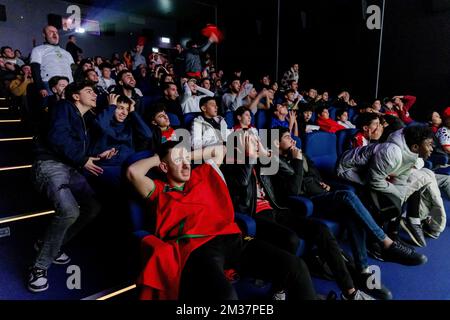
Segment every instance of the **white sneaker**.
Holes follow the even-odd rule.
[[[59,251],[57,257],[54,258],[53,263],[56,264],[63,265],[68,263],[72,260],[71,259],[68,255],[61,251]],[[38,240],[39,241],[36,241],[34,245],[34,249],[39,252],[42,245],[42,241]]]
[[[278,301],[278,300],[282,301],[286,300],[286,295],[285,291],[281,291],[277,292],[273,295],[272,300]]]
[[[375,300],[374,298],[367,294],[362,291],[358,290],[357,290],[355,294],[353,299],[350,299],[346,298],[344,294],[341,294],[342,301],[343,300]]]

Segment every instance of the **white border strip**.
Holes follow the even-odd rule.
[[[5,218],[1,218],[0,221],[0,225],[2,224],[19,221],[22,220],[29,219],[42,216],[49,215],[55,213],[55,211],[53,210],[48,210],[50,211],[46,211],[34,213],[30,213],[22,214]]]

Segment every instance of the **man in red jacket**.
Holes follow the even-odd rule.
[[[224,158],[225,150],[223,146],[215,146],[197,150],[191,153],[177,141],[170,141],[162,145],[158,155],[137,162],[128,169],[127,176],[139,193],[155,206],[156,224],[155,234],[143,238],[143,249],[151,252],[138,282],[142,286],[141,299],[175,299],[200,301],[233,300],[238,298],[233,286],[224,275],[224,268],[236,267],[241,274],[249,274],[260,279],[272,281],[274,293],[287,290],[289,300],[310,300],[316,298],[308,270],[304,262],[299,258],[262,241],[242,237],[240,230],[234,220],[234,209],[222,174],[218,168]],[[149,170],[157,166],[167,175],[167,182],[149,179],[146,175]],[[191,160],[202,159],[206,162],[191,170]]]

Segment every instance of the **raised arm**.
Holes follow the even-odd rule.
[[[132,184],[140,195],[144,198],[148,197],[152,193],[154,192],[156,186],[153,180],[146,176],[147,172],[151,169],[160,165],[160,160],[158,154],[153,156],[136,162],[130,166],[127,170],[127,178]]]

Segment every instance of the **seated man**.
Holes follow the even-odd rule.
[[[109,106],[97,115],[93,123],[91,143],[91,154],[97,155],[105,150],[112,149],[115,151],[107,158],[96,162],[104,171],[100,177],[92,178],[92,181],[105,185],[101,188],[110,190],[111,186],[117,190],[121,188],[122,164],[132,155],[137,151],[135,145],[151,145],[152,133],[150,129],[137,112],[135,112],[134,101],[124,96],[120,96],[115,94],[108,95],[108,102]]]
[[[320,129],[326,132],[332,133],[336,133],[338,131],[346,129],[346,128],[335,121],[335,120],[331,119],[327,107],[321,106],[323,107],[318,108],[317,111],[318,118],[317,119],[317,123],[320,127]]]
[[[407,265],[417,265],[426,262],[426,257],[406,247],[402,243],[391,240],[377,224],[355,193],[345,190],[331,190],[331,187],[324,183],[318,171],[310,159],[295,146],[295,142],[290,136],[285,128],[278,128],[279,132],[278,140],[272,141],[279,154],[280,168],[276,175],[272,176],[276,199],[281,203],[286,203],[288,195],[303,195],[313,200],[315,211],[330,211],[330,205],[334,205],[332,211],[336,212],[350,230],[349,237],[358,273],[362,275],[359,284],[365,284],[367,279],[370,275],[367,270],[369,266],[365,241],[366,232],[384,248],[383,256],[385,260]],[[368,288],[362,288],[367,292]]]
[[[237,225],[234,221],[234,209],[224,179],[218,168],[224,157],[225,149],[222,145],[194,151],[193,160],[205,159],[204,163],[191,171],[191,154],[178,142],[172,141],[163,144],[157,155],[137,162],[129,167],[127,175],[139,194],[155,206],[156,225],[155,234],[144,238],[143,245],[152,248],[152,253],[143,270],[138,284],[143,287],[141,299],[175,299],[199,301],[234,300],[238,298],[234,288],[224,275],[225,266],[236,266],[241,274],[249,274],[265,280],[273,281],[273,291],[287,290],[289,300],[295,301],[316,299],[307,267],[301,259],[260,240],[256,239],[243,238]],[[150,179],[146,175],[149,170],[158,166],[167,176],[167,183]]]
[[[153,143],[152,150],[158,150],[161,144],[171,141],[177,140],[175,130],[172,126],[171,128],[171,123],[169,118],[167,114],[165,105],[161,103],[156,103],[152,108],[150,116],[151,126],[153,137]]]
[[[277,104],[272,110],[273,114],[271,122],[271,128],[280,127],[284,127],[289,128],[290,133],[295,136],[299,137],[299,131],[297,119],[297,115],[296,111],[288,111],[287,104],[283,103],[284,104]]]
[[[380,116],[375,113],[363,113],[358,116],[357,122],[357,126],[359,130],[357,134],[353,137],[352,142],[352,147],[354,148],[363,146],[367,146],[372,140],[378,141],[383,133],[383,127],[380,122]]]
[[[428,158],[433,150],[433,131],[427,126],[411,126],[392,133],[385,143],[374,144],[346,151],[340,159],[337,169],[337,175],[342,178],[363,185],[367,185],[374,194],[380,193],[389,199],[397,210],[397,219],[393,225],[393,232],[397,231],[396,223],[400,223],[410,237],[413,243],[421,247],[427,246],[423,231],[431,237],[436,239],[446,226],[446,214],[439,186],[448,196],[450,176],[435,174],[430,170],[424,168],[424,160]],[[400,219],[404,204],[408,202],[407,219]]]
[[[195,118],[192,124],[191,132],[192,140],[192,148],[196,149],[217,144],[221,144],[227,141],[227,139],[232,130],[228,129],[227,124],[223,117],[218,115],[218,107],[214,98],[212,97],[205,97],[200,100],[200,106],[202,114]]]
[[[227,164],[223,169],[227,181],[227,185],[236,211],[252,216],[256,221],[259,238],[269,242],[293,254],[297,251],[299,237],[318,246],[321,257],[328,263],[342,292],[342,298],[346,300],[374,300],[371,296],[357,290],[341,254],[341,250],[335,238],[326,226],[315,220],[303,217],[300,213],[295,212],[283,206],[275,197],[275,191],[271,181],[270,176],[262,175],[260,166],[253,163],[260,157],[265,157],[269,156],[255,136],[243,132],[239,140],[245,139],[245,154],[249,159],[248,163],[240,163],[238,158],[236,164]],[[290,138],[289,131],[285,129]]]
[[[203,97],[214,97],[214,93],[208,90],[197,85],[197,80],[194,78],[183,84],[183,88],[184,92],[183,97],[181,104],[183,114],[195,112],[200,112],[200,102]],[[201,95],[197,95],[198,92]]]
[[[32,169],[34,182],[37,188],[49,198],[55,209],[55,214],[52,218],[50,225],[41,241],[37,242],[35,248],[38,249],[38,254],[32,266],[28,281],[28,289],[34,292],[40,292],[48,289],[47,271],[52,263],[65,264],[71,260],[60,248],[69,241],[99,213],[100,206],[93,191],[80,171],[84,169],[96,175],[104,173],[102,169],[93,162],[109,156],[112,150],[107,150],[94,157],[89,155],[86,147],[88,143],[88,131],[86,125],[87,113],[96,106],[96,95],[92,87],[87,83],[72,83],[66,87],[65,92],[66,100],[61,102],[53,111],[47,136],[42,136],[37,140],[36,159]]]

